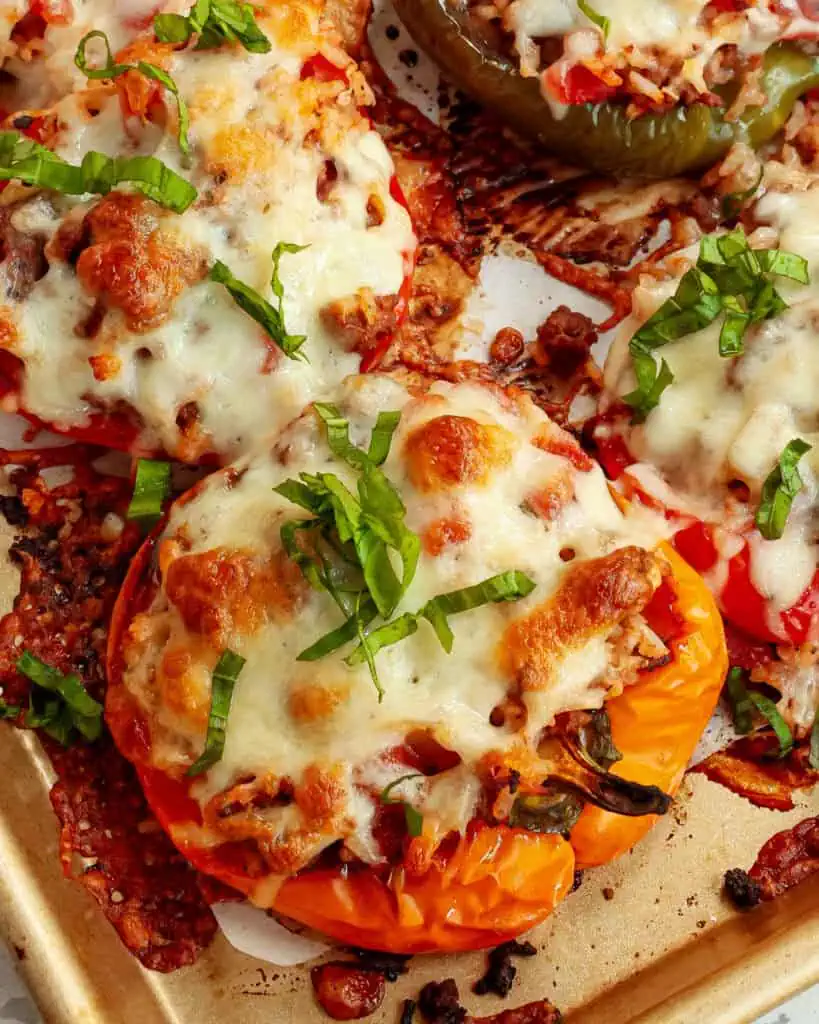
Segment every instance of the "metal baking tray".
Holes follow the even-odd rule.
[[[672,811],[633,852],[610,866],[586,872],[581,888],[569,897],[548,922],[530,934],[540,955],[521,963],[517,981],[507,1001],[470,995],[471,983],[483,972],[484,954],[414,958],[409,974],[390,987],[382,1009],[367,1020],[377,1024],[396,1024],[402,999],[414,996],[426,981],[454,977],[471,1012],[482,1016],[545,996],[562,1009],[569,1024],[740,1024],[749,1021],[819,979],[819,876],[749,914],[737,914],[721,896],[722,875],[731,866],[749,867],[766,838],[819,811],[819,789],[786,813],[757,808],[698,774],[687,779]],[[196,964],[165,976],[144,970],[122,945],[88,893],[63,876],[58,853],[58,827],[48,799],[51,769],[34,736],[5,728],[0,753],[0,934],[17,953],[20,968],[49,1024],[310,1024],[328,1020],[313,1000],[308,965],[285,969],[240,953],[220,934]],[[585,298],[525,263],[508,277],[508,267],[495,265],[492,277],[506,309],[514,307],[520,328],[529,336],[548,310],[565,301],[582,311]],[[434,93],[435,75],[423,65],[411,70],[384,50],[384,26],[398,23],[387,0],[378,4],[373,36],[376,51],[409,99],[425,107]],[[9,607],[16,587],[16,573],[3,555],[11,532],[0,527],[0,613]],[[504,310],[495,326],[491,300],[479,306],[486,336],[509,321]],[[18,440],[5,436],[16,421],[0,413],[0,444]],[[396,55],[408,40],[399,38],[394,45]]]
[[[530,935],[541,953],[524,963],[507,1002],[470,995],[471,982],[482,973],[482,954],[414,958],[409,974],[390,987],[382,1009],[369,1019],[374,1024],[395,1024],[401,999],[414,996],[425,981],[454,976],[471,1011],[482,1015],[547,996],[565,1012],[569,1024],[738,1024],[749,1021],[819,979],[819,876],[746,915],[732,910],[720,894],[722,873],[731,866],[751,864],[760,845],[775,832],[819,811],[819,792],[786,814],[757,808],[699,775],[689,776],[673,811],[634,852],[612,865],[587,872],[581,886],[546,923]],[[63,876],[57,852],[57,825],[47,797],[50,775],[48,764],[33,736],[8,729],[0,750],[0,931],[18,955],[21,970],[49,1024],[308,1024],[328,1019],[313,1001],[308,966],[281,968],[238,952],[220,935],[195,965],[166,976],[146,971],[125,950],[89,895]]]

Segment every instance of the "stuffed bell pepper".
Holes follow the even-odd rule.
[[[668,278],[645,277],[634,293],[634,315],[611,350],[605,370],[607,392],[594,434],[602,464],[628,496],[664,512],[674,533],[673,545],[708,581],[728,622],[758,647],[752,659],[738,656],[734,662],[753,671],[751,678],[780,692],[775,713],[770,700],[758,707],[781,734],[783,752],[814,729],[819,701],[816,637],[819,626],[819,557],[816,544],[817,482],[819,449],[816,338],[819,244],[815,227],[819,193],[812,178],[797,169],[769,163],[761,197],[747,217],[749,228],[705,236],[700,244],[667,261]]]
[[[666,521],[642,505],[620,508],[597,464],[522,393],[485,384],[405,383],[375,374],[347,379],[330,402],[312,404],[269,445],[205,479],[175,502],[149,535],[120,595],[109,639],[107,718],[120,749],[135,764],[153,811],[187,860],[266,907],[354,945],[406,953],[486,947],[518,934],[544,919],[572,888],[575,868],[606,862],[631,847],[666,810],[720,691],[727,664],[721,621],[705,584],[664,541]]]
[[[449,79],[525,136],[533,138],[564,159],[606,173],[659,177],[699,170],[717,161],[737,141],[757,148],[780,130],[800,95],[819,85],[819,62],[815,51],[819,32],[819,8],[810,0],[558,0],[396,0],[396,7],[418,44],[435,59]]]
[[[141,454],[164,453],[181,461],[226,463],[290,420],[319,392],[347,375],[376,365],[406,312],[416,241],[389,153],[366,114],[373,95],[360,70],[341,48],[318,0],[290,0],[243,9],[246,25],[227,34],[215,11],[202,26],[198,7],[189,15],[151,13],[141,31],[123,49],[103,18],[74,44],[72,65],[80,81],[44,109],[20,109],[6,117],[0,136],[1,232],[5,296],[0,311],[0,393],[5,411],[18,411],[74,438]]]

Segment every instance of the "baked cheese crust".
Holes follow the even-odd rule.
[[[203,827],[185,825],[177,840],[202,845],[245,839],[255,843],[271,876],[282,878],[308,865],[325,849],[340,840],[346,857],[377,865],[389,857],[378,834],[383,789],[413,770],[408,750],[432,750],[443,771],[402,783],[400,795],[420,812],[431,849],[453,830],[463,832],[474,816],[488,817],[492,778],[512,769],[536,786],[549,774],[549,757],[540,744],[544,731],[562,711],[597,708],[628,684],[657,652],[658,642],[640,615],[665,575],[664,561],[652,550],[666,525],[643,508],[621,513],[599,468],[523,394],[470,383],[434,384],[424,391],[378,374],[348,379],[336,396],[336,406],[349,421],[352,443],[365,448],[379,411],[402,413],[383,469],[406,507],[406,524],[422,541],[417,573],[394,615],[416,610],[432,598],[513,569],[528,574],[536,587],[525,600],[481,606],[450,619],[455,641],[448,655],[425,620],[414,634],[379,652],[376,661],[384,698],[380,702],[366,665],[347,666],[345,648],[317,661],[298,661],[299,652],[344,621],[327,592],[312,590],[281,546],[280,528],[305,513],[272,489],[301,473],[334,473],[355,492],[355,471],[331,454],[319,418],[310,407],[281,434],[274,446],[209,477],[174,507],[157,543],[152,596],[129,624],[122,651],[124,689],[147,725],[150,765],[179,779],[202,752],[211,698],[211,674],[223,650],[247,659],[235,685],[221,760],[195,779],[190,791],[202,807]],[[497,807],[490,813],[503,820],[510,810]]]

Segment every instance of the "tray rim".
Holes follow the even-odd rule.
[[[102,1024],[139,1019],[140,1024],[183,1024],[197,1019],[195,1013],[177,1012],[176,993],[165,993],[164,987],[192,988],[212,978],[229,943],[220,935],[198,964],[167,976],[143,969],[122,945],[90,895],[75,882],[64,878],[56,855],[57,829],[51,821],[51,837],[44,831],[45,817],[32,801],[43,803],[51,773],[47,758],[34,735],[9,729],[0,760],[15,761],[17,795],[0,793],[0,937],[12,948],[22,944],[26,954],[16,965],[47,1024]],[[749,914],[734,914],[680,949],[667,953],[564,1015],[566,1024],[686,1024],[703,1019],[710,1024],[751,1024],[762,1014],[819,981],[819,874]],[[32,850],[26,840],[39,829],[45,840]],[[123,992],[129,996],[128,1017],[119,1016]],[[707,967],[691,974],[691,961],[709,962]],[[271,1021],[292,1021],[290,1014],[277,1015],[274,1010]],[[263,963],[247,956],[248,965]],[[316,1022],[325,1019],[317,1010]]]

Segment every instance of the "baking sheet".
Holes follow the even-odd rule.
[[[634,852],[613,865],[587,872],[583,884],[548,922],[529,936],[541,952],[535,960],[520,961],[518,979],[508,1001],[470,995],[470,986],[483,971],[483,954],[415,958],[409,975],[390,987],[383,1008],[368,1020],[395,1024],[401,999],[414,996],[426,981],[455,976],[469,1010],[482,1015],[547,996],[576,1024],[741,1024],[819,979],[819,878],[748,915],[737,915],[720,896],[722,874],[729,867],[750,865],[764,840],[819,810],[819,791],[788,813],[761,810],[698,775],[687,780],[674,810]],[[314,1002],[306,967],[277,967],[236,950],[220,935],[195,966],[165,976],[147,972],[127,953],[89,895],[63,878],[57,851],[57,826],[47,798],[51,770],[32,736],[4,728],[0,754],[0,930],[22,957],[20,966],[48,1021],[57,1024],[257,1024],[302,1024],[327,1019]],[[564,302],[602,320],[605,307],[543,274],[538,266],[504,253],[487,260],[466,314],[462,355],[480,359],[498,327],[514,324],[529,338],[551,309]],[[388,46],[385,28],[399,23],[388,3],[379,4],[371,35],[378,55],[408,97],[434,117],[437,74],[424,63],[410,70],[396,56],[412,44],[404,33]],[[3,558],[11,531],[0,528],[0,611],[9,606],[17,574]],[[0,414],[0,443],[17,443],[19,422]]]
[[[531,938],[541,952],[537,958],[520,962],[519,977],[507,1002],[469,994],[471,983],[483,972],[482,954],[415,958],[409,975],[390,987],[383,1007],[369,1021],[395,1024],[401,999],[415,995],[425,981],[455,976],[470,1011],[481,1014],[547,996],[566,1012],[570,1024],[737,1024],[748,1021],[819,978],[819,877],[747,915],[736,914],[720,896],[721,877],[728,866],[748,865],[769,835],[819,811],[819,792],[787,814],[759,809],[700,776],[688,778],[675,809],[634,852],[613,865],[587,872],[583,884]],[[195,965],[167,976],[144,971],[121,945],[89,895],[62,877],[58,858],[56,824],[47,799],[48,769],[31,735],[10,731],[0,748],[0,773],[5,781],[0,794],[0,918],[7,939],[24,953],[20,965],[48,1023],[69,1024],[286,1024],[327,1020],[313,1001],[308,969],[275,967],[236,951],[220,936]]]

